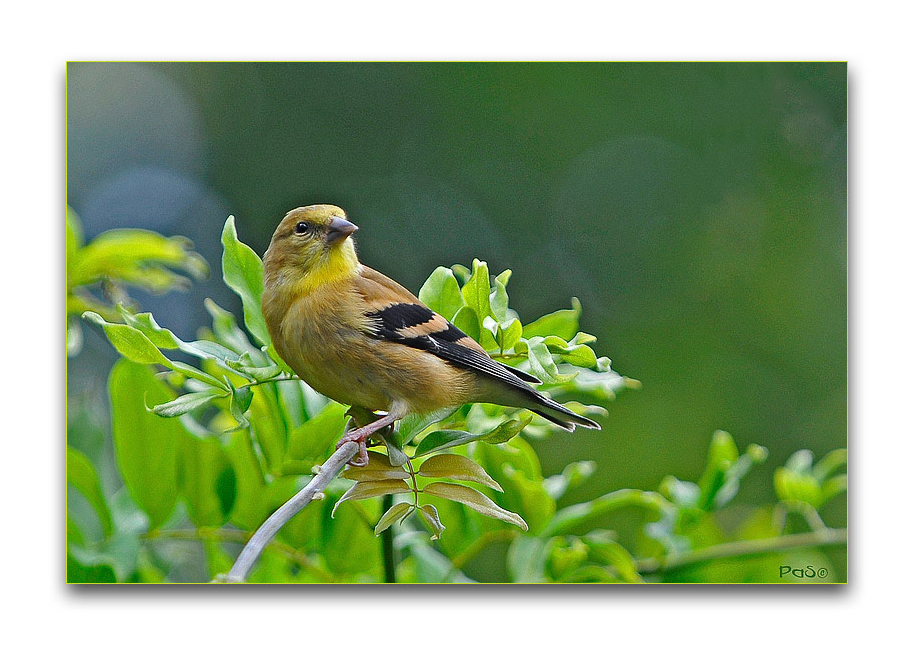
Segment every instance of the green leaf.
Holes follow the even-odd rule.
[[[513,271],[507,269],[497,276],[494,281],[495,288],[490,297],[490,308],[493,316],[497,321],[502,322],[506,319],[508,312],[508,303],[507,284]]]
[[[814,457],[812,452],[806,449],[802,449],[795,452],[789,457],[784,466],[785,468],[798,473],[805,474],[812,472],[812,466]]]
[[[218,342],[238,354],[257,351],[245,334],[238,326],[233,314],[223,309],[208,297],[204,302],[205,307],[212,317],[213,323],[213,334]]]
[[[522,325],[518,319],[512,319],[511,321],[502,323],[497,330],[496,339],[500,349],[503,351],[512,349],[518,342],[521,338],[522,332]]]
[[[526,531],[528,527],[524,520],[518,515],[499,506],[489,498],[475,489],[460,485],[444,482],[434,482],[424,487],[421,492],[431,495],[459,502],[467,506],[481,514],[513,524]]]
[[[490,281],[487,263],[474,258],[471,277],[463,287],[461,291],[464,301],[469,308],[475,312],[478,323],[481,327],[485,318],[492,315],[490,300]]]
[[[68,446],[66,452],[66,473],[67,483],[80,492],[94,508],[101,522],[104,534],[107,537],[112,535],[112,523],[111,514],[107,505],[103,491],[94,467],[89,459],[81,452]]]
[[[348,408],[335,402],[330,402],[319,414],[291,432],[289,437],[288,456],[293,459],[298,460],[316,461],[323,460],[323,457],[340,438],[343,434],[346,424],[345,414]]]
[[[467,306],[460,308],[452,321],[453,325],[473,339],[479,342],[481,337],[481,327],[480,322],[475,311]]]
[[[206,372],[188,364],[178,361],[168,360],[168,367],[190,378],[198,379],[198,380],[222,390],[229,390],[229,385]]]
[[[558,500],[568,492],[579,486],[592,476],[595,471],[597,466],[594,461],[578,461],[569,464],[562,470],[561,474],[552,476],[544,480],[544,487],[546,491],[554,500]]]
[[[235,476],[228,457],[217,440],[213,438],[200,439],[196,438],[183,441],[179,453],[179,492],[187,503],[189,517],[196,527],[217,527],[224,524],[234,502],[236,494],[235,483]]]
[[[528,360],[530,365],[531,373],[545,383],[555,384],[568,382],[574,378],[577,373],[561,373],[556,364],[549,349],[542,338],[536,337],[527,340],[528,352]]]
[[[144,333],[130,325],[106,322],[101,316],[94,312],[84,312],[83,318],[102,327],[107,338],[119,353],[126,358],[137,363],[162,365],[185,375],[199,380],[216,387],[223,388],[223,383],[211,375],[185,363],[168,359]]]
[[[390,494],[412,492],[411,488],[402,480],[398,479],[387,479],[379,481],[369,481],[357,482],[346,491],[335,504],[331,515],[333,516],[339,505],[348,500],[358,500]]]
[[[239,427],[248,427],[250,423],[245,414],[252,402],[254,395],[250,387],[244,386],[235,388],[234,385],[230,392],[230,399],[229,410],[231,415],[237,422]]]
[[[821,483],[833,475],[842,468],[847,466],[847,449],[842,448],[831,451],[824,456],[821,460],[814,465],[811,471],[814,477]]]
[[[261,309],[261,302],[263,290],[263,266],[261,260],[253,250],[238,239],[234,216],[228,216],[222,235],[223,252],[222,263],[224,282],[242,299],[245,324],[253,336],[263,345],[270,345],[270,338]]]
[[[183,288],[189,285],[188,279],[172,272],[167,268],[179,268],[197,279],[206,276],[208,272],[207,264],[200,255],[190,251],[191,244],[189,240],[179,236],[167,238],[149,230],[120,228],[103,232],[77,252],[71,265],[68,265],[68,281],[71,286],[96,282],[104,278],[133,284],[153,291],[160,292],[175,288]]]
[[[230,516],[231,522],[241,528],[251,530],[256,529],[266,519],[268,510],[263,504],[265,481],[261,466],[247,430],[239,430],[228,436],[229,443],[225,450],[233,471],[235,482],[235,497]]]
[[[476,434],[462,431],[448,430],[432,431],[418,445],[412,458],[417,458],[438,451],[476,441],[480,441],[491,444],[497,444],[505,442],[511,439],[524,429],[530,422],[531,417],[523,421],[512,419],[505,421],[495,428],[487,432]]]
[[[78,251],[84,244],[82,225],[79,217],[73,209],[67,206],[66,213],[66,258],[68,270],[72,265]]]
[[[465,456],[450,454],[441,454],[426,459],[419,468],[418,474],[425,477],[442,478],[478,482],[502,493],[502,487],[490,477],[480,465]]]
[[[335,574],[356,574],[378,566],[379,556],[379,546],[371,526],[367,524],[361,512],[354,505],[344,504],[337,510],[335,506],[335,516],[331,516],[329,512],[324,513],[321,528],[323,540],[321,546],[323,556],[329,570]]]
[[[726,471],[738,460],[739,454],[736,444],[730,434],[720,430],[713,433],[712,439],[709,449],[707,467],[698,483],[701,490],[701,494],[698,506],[704,510],[708,510],[713,507],[716,496],[727,480]]]
[[[423,505],[420,510],[420,514],[424,520],[432,530],[433,533],[431,539],[434,540],[438,540],[446,529],[439,516],[438,511],[434,505],[428,504],[430,505]]]
[[[171,418],[185,414],[197,408],[209,403],[217,397],[226,397],[229,392],[215,388],[211,388],[201,392],[184,394],[169,402],[153,406],[150,410],[159,416]]]
[[[629,507],[634,507],[648,509],[659,518],[662,509],[669,505],[662,496],[654,492],[629,489],[621,489],[607,494],[590,501],[573,505],[557,510],[543,534],[552,535],[567,534],[585,525],[589,522],[617,510]]]
[[[527,520],[533,533],[538,533],[546,526],[555,513],[556,509],[556,502],[546,491],[541,479],[530,479],[521,472],[510,465],[505,465],[501,471],[500,479],[505,489],[503,504],[508,508],[515,510]],[[496,450],[493,446],[487,453],[491,453]]]
[[[411,443],[414,438],[429,426],[444,420],[456,412],[459,407],[449,407],[428,414],[413,413],[409,414],[399,421],[397,428],[397,434],[402,446]]]
[[[66,352],[68,357],[72,357],[78,355],[82,348],[83,344],[83,335],[78,320],[68,316],[67,320],[66,337]]]
[[[405,465],[409,462],[409,458],[398,445],[394,437],[384,437],[383,440],[388,458],[392,465],[397,466],[401,466]]]
[[[593,349],[585,344],[575,344],[571,342],[567,342],[558,336],[551,335],[544,338],[543,343],[554,353],[560,355],[563,362],[569,363],[580,367],[593,368],[597,363],[597,358]],[[583,336],[579,333],[575,338],[594,336]]]
[[[625,548],[615,541],[594,540],[586,536],[581,539],[588,546],[590,558],[613,567],[619,578],[628,583],[639,583],[644,582],[638,572],[636,563],[633,557]]]
[[[576,298],[572,298],[572,310],[560,310],[543,316],[531,323],[523,327],[523,336],[529,338],[538,336],[545,337],[551,335],[559,336],[565,340],[571,340],[578,331],[579,321],[581,313],[581,302]]]
[[[84,312],[83,318],[101,327],[111,343],[120,354],[131,361],[144,364],[158,364],[173,368],[172,362],[164,356],[160,350],[140,331],[126,324],[109,323],[98,314],[94,312]]]
[[[342,472],[341,476],[348,479],[356,481],[378,481],[392,479],[409,479],[411,475],[401,467],[391,465],[387,457],[375,451],[368,451],[369,461],[364,467],[349,467]]]
[[[117,466],[131,496],[137,504],[150,517],[150,528],[158,527],[170,516],[178,496],[177,477],[177,452],[182,443],[193,441],[178,419],[161,418],[147,411],[144,401],[164,403],[174,398],[174,394],[157,381],[150,369],[122,358],[115,365],[108,380],[112,411],[112,430]]]
[[[88,551],[84,549],[70,547],[67,552],[66,567],[66,583],[118,583],[112,564],[107,561],[101,562],[87,555]]]
[[[277,365],[262,366],[256,364],[249,352],[244,352],[238,360],[226,359],[226,364],[232,369],[256,381],[263,381],[274,378],[280,374],[283,370]]]
[[[249,417],[242,414],[245,420],[249,421],[254,433],[255,440],[264,454],[271,473],[278,473],[283,461],[286,457],[289,434],[278,400],[275,385],[263,385],[250,388],[252,396],[248,413]]]
[[[398,520],[407,516],[414,510],[414,506],[407,502],[401,502],[394,505],[384,513],[374,529],[374,534],[377,536],[394,524]]]
[[[544,571],[548,554],[553,541],[524,535],[513,540],[508,550],[506,563],[511,581],[515,583],[540,583],[544,581]]]
[[[776,469],[774,476],[774,484],[778,498],[782,501],[804,502],[816,508],[822,505],[823,499],[822,489],[816,478],[809,474],[801,473],[786,467]]]
[[[821,501],[821,505],[833,497],[847,491],[848,481],[846,473],[830,477],[823,482],[821,488],[822,494]]]
[[[179,340],[170,330],[161,328],[150,313],[142,313],[136,314],[132,313],[119,303],[116,310],[126,324],[138,330],[156,346],[160,348],[173,349],[179,347]]]
[[[689,509],[694,508],[698,505],[701,494],[701,490],[697,484],[687,481],[681,480],[671,475],[669,475],[663,478],[659,486],[659,491],[681,509]]]
[[[418,294],[421,301],[434,311],[440,314],[450,321],[464,304],[460,288],[452,270],[441,266],[436,268],[423,285]]]
[[[471,275],[471,271],[467,267],[460,264],[455,264],[451,266],[451,269],[456,278],[461,285],[465,284],[469,280]]]

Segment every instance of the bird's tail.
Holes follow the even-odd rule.
[[[530,410],[566,430],[573,431],[576,425],[587,428],[601,430],[600,425],[593,420],[577,414],[543,394],[531,389],[530,399],[540,405],[527,407]]]
[[[475,395],[474,401],[528,409],[566,430],[573,431],[576,426],[600,430],[600,425],[591,419],[577,414],[524,382],[537,380],[513,368],[507,368],[515,374],[497,378],[482,376],[478,377],[478,391]]]

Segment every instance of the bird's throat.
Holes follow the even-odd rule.
[[[295,282],[294,291],[299,295],[310,293],[319,287],[350,278],[358,272],[359,262],[352,239],[347,239],[339,245],[331,247],[316,265],[299,277]]]

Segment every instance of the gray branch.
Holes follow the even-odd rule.
[[[264,522],[247,543],[224,580],[231,583],[244,582],[253,566],[263,550],[283,526],[312,501],[315,495],[323,491],[340,472],[349,460],[357,453],[359,448],[357,442],[349,441],[340,446],[320,468],[320,470],[305,487],[279,508]]]

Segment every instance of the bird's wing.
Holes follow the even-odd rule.
[[[517,369],[494,361],[476,341],[422,303],[411,293],[395,281],[372,269],[362,266],[357,284],[365,302],[365,313],[370,334],[375,337],[426,351],[454,364],[486,375],[524,389],[530,388],[525,382],[540,384],[538,379]]]

